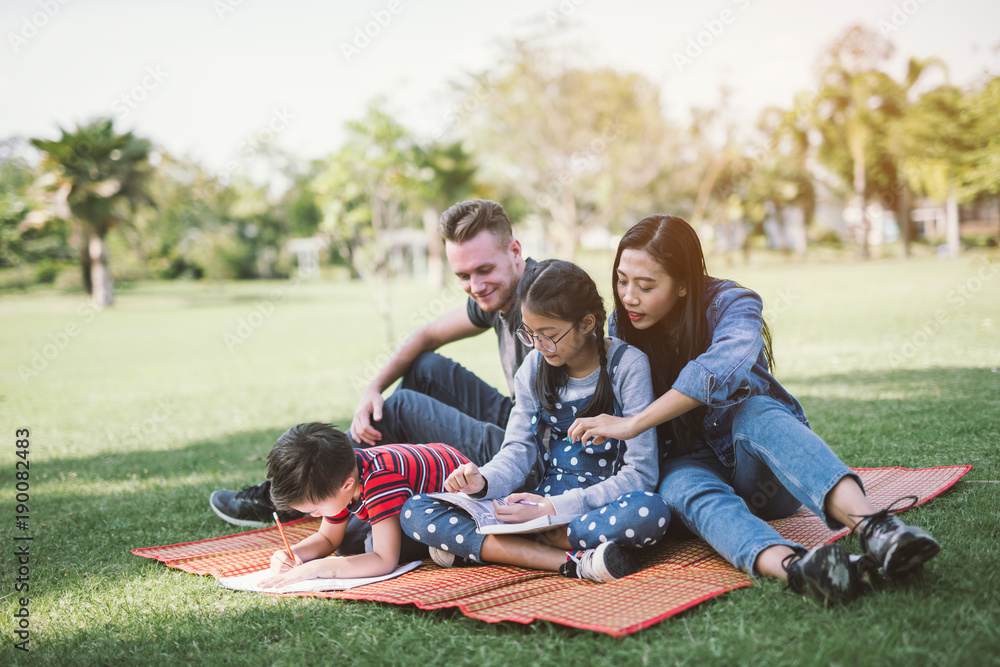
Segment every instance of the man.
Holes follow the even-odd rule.
[[[356,447],[395,443],[415,444],[441,442],[455,447],[476,464],[486,464],[500,449],[514,397],[514,375],[530,349],[520,344],[514,334],[521,323],[520,312],[511,312],[520,279],[535,260],[523,257],[520,243],[513,237],[510,221],[500,204],[485,199],[457,203],[442,214],[438,230],[445,242],[445,251],[454,274],[469,297],[467,303],[422,326],[401,343],[363,393],[353,417],[349,436]],[[497,333],[500,356],[511,398],[503,395],[457,363],[434,352],[443,345],[480,334],[491,328]],[[238,492],[223,490],[212,493],[210,503],[216,514],[232,524],[247,526],[270,525],[273,510],[269,480]],[[386,400],[381,394],[399,378],[403,381]],[[298,518],[297,514],[279,513],[283,520]]]

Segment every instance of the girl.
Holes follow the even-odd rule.
[[[471,462],[458,468],[446,479],[445,490],[490,499],[504,498],[508,504],[494,503],[497,518],[508,523],[524,522],[543,515],[581,514],[567,526],[553,529],[536,539],[523,535],[478,535],[475,523],[463,510],[425,496],[415,495],[403,507],[401,522],[405,533],[430,546],[432,560],[445,567],[482,562],[502,563],[559,572],[565,576],[608,582],[633,573],[639,565],[632,550],[654,544],[664,535],[670,514],[664,501],[652,493],[658,473],[654,432],[638,433],[624,440],[608,439],[598,447],[571,443],[565,436],[576,417],[608,412],[630,418],[647,406],[652,398],[648,361],[642,353],[618,340],[604,338],[605,307],[593,281],[582,269],[566,261],[548,260],[527,271],[516,292],[524,324],[516,331],[520,341],[536,351],[527,357],[515,376],[516,404],[511,414],[501,451],[481,469]],[[534,493],[511,493],[522,485],[540,456],[545,472]]]
[[[879,566],[889,576],[912,569],[935,555],[940,547],[927,532],[907,525],[886,510],[879,512],[866,500],[859,478],[811,431],[800,405],[769,373],[772,360],[770,331],[763,321],[760,296],[731,282],[708,277],[698,236],[683,219],[658,214],[640,221],[626,233],[619,245],[613,269],[615,308],[611,323],[621,337],[649,355],[656,401],[636,416],[600,416],[578,419],[569,430],[572,440],[627,438],[654,426],[665,449],[658,491],[688,527],[739,569],[787,581],[793,591],[812,594],[824,601],[847,601],[859,594],[866,567]],[[835,529],[845,526],[859,533],[866,558],[851,557],[841,544],[823,545],[810,550],[783,538],[764,521],[793,513],[803,503]]]

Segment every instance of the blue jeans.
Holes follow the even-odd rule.
[[[417,358],[396,389],[384,402],[382,420],[371,424],[383,435],[380,444],[401,443],[415,444],[441,442],[456,448],[477,465],[483,465],[499,451],[502,444],[513,401],[457,363],[436,353],[423,353]]]
[[[842,478],[852,475],[861,487],[861,479],[842,463],[826,444],[777,400],[766,396],[755,396],[734,405],[733,436],[736,466],[727,469],[711,449],[704,447],[691,453],[669,458],[662,463],[659,492],[675,515],[733,565],[751,574],[758,555],[766,548],[774,545],[801,546],[780,536],[766,521],[788,516],[803,505],[822,518],[832,530],[843,526],[825,514],[825,497]]]
[[[383,436],[378,444],[442,442],[454,447],[479,466],[485,464],[501,449],[513,401],[454,361],[435,353],[422,353],[414,362],[397,388],[384,402],[381,421],[371,423]],[[352,515],[347,525],[344,540],[338,553],[363,553],[371,550],[370,525]],[[368,447],[366,443],[355,441],[352,435],[351,440],[355,447]]]

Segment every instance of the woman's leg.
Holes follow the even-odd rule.
[[[735,567],[753,574],[760,554],[769,548],[783,546],[790,552],[799,545],[784,538],[763,520],[751,513],[746,503],[734,490],[729,481],[730,472],[710,450],[704,449],[692,454],[668,459],[662,464],[659,492],[674,515],[680,518],[690,530],[701,537]],[[784,572],[761,572],[758,568],[759,573],[779,577]]]
[[[737,462],[733,477],[733,485],[738,495],[746,499],[756,514],[768,520],[790,514],[800,502],[822,518],[831,529],[853,528],[860,518],[876,511],[865,498],[859,477],[838,459],[822,439],[797,419],[779,402],[769,397],[759,396],[749,398],[734,407],[733,436]]]

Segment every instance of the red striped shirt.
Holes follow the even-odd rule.
[[[339,514],[325,519],[333,523],[342,523],[346,521],[350,512],[362,519],[374,524],[398,514],[405,501],[414,494],[439,492],[443,490],[444,481],[452,471],[469,460],[455,449],[445,444],[433,443],[419,445],[393,444],[355,450],[360,477],[360,497]]]

